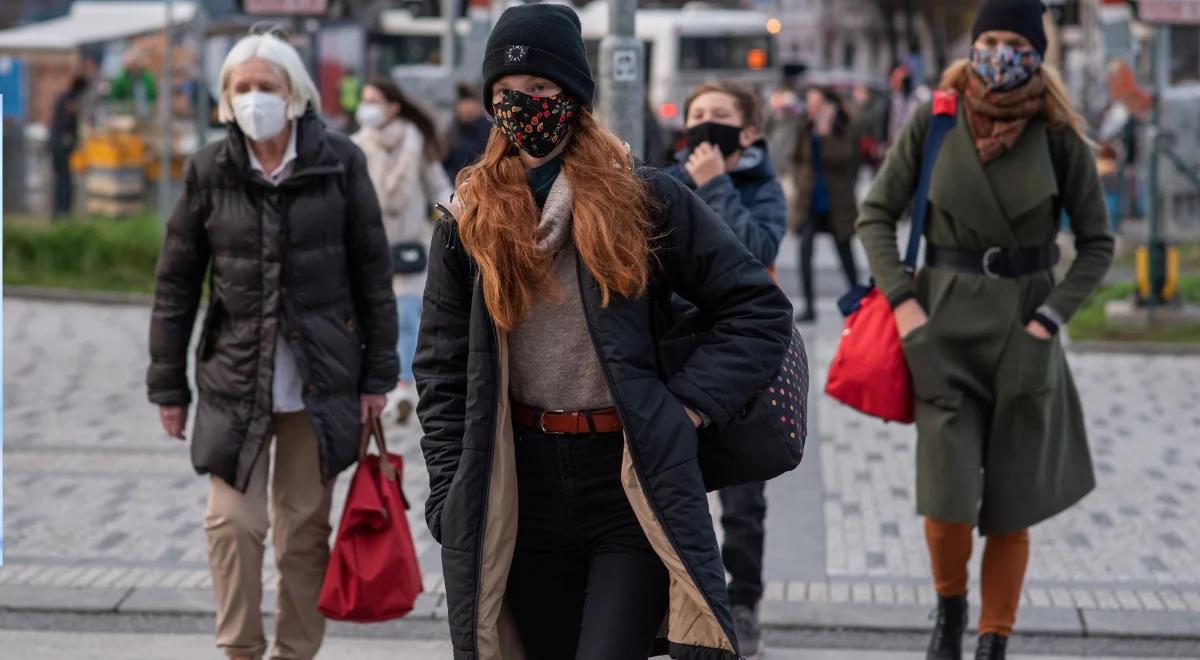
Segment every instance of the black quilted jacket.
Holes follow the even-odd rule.
[[[580,289],[592,339],[624,426],[638,485],[625,484],[646,495],[652,515],[644,520],[664,542],[655,552],[680,560],[678,589],[672,587],[672,607],[695,609],[699,618],[670,633],[670,655],[691,660],[727,660],[736,656],[731,622],[725,590],[725,578],[697,458],[697,434],[681,404],[702,412],[718,426],[733,420],[756,390],[778,369],[789,341],[791,305],[763,266],[743,247],[724,221],[686,187],[662,171],[641,170],[656,201],[657,268],[647,295],[633,300],[615,294],[607,308],[601,304],[599,286],[586,269],[580,269]],[[431,533],[441,544],[452,640],[457,660],[492,660],[500,656],[485,629],[488,609],[480,601],[499,598],[486,579],[507,556],[490,545],[484,524],[498,504],[489,501],[496,457],[506,449],[495,444],[507,420],[497,418],[504,349],[484,303],[473,261],[458,238],[454,220],[440,221],[433,240],[415,370],[420,397],[418,411],[425,433],[422,444],[432,483],[425,511]],[[712,318],[711,340],[697,349],[687,363],[666,382],[660,379],[654,324],[665,322],[672,293],[678,293]]]
[[[242,132],[232,124],[226,140],[203,147],[187,162],[184,190],[171,215],[156,273],[157,284],[150,333],[151,362],[147,377],[150,402],[161,405],[183,405],[193,401],[187,375],[187,352],[204,279],[211,266],[211,293],[197,353],[196,377],[199,399],[191,452],[196,472],[215,474],[242,491],[270,430],[276,337],[291,342],[302,375],[304,401],[320,443],[322,478],[327,482],[355,461],[360,433],[360,395],[392,390],[399,374],[396,352],[397,318],[391,285],[392,267],[377,200],[361,151],[343,136],[328,133],[312,111],[298,121],[297,157],[292,174],[277,189],[252,173]]]

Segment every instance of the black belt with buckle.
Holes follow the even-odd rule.
[[[1061,256],[1061,251],[1057,244],[1052,243],[1044,246],[1009,249],[993,247],[983,251],[961,249],[928,244],[926,250],[926,266],[997,279],[1016,278],[1052,269],[1057,265]]]

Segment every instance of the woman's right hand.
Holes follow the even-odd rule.
[[[897,327],[901,338],[905,337],[913,331],[929,322],[925,311],[916,299],[909,299],[902,303],[893,310]]]
[[[164,430],[170,437],[185,441],[184,430],[186,423],[188,410],[188,406],[160,406],[160,419]]]

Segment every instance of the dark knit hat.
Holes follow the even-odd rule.
[[[483,82],[482,96],[485,108],[492,109],[492,87],[497,80],[505,76],[516,74],[536,75],[557,83],[564,91],[586,107],[591,107],[594,98],[595,84],[592,78],[578,15],[568,5],[532,4],[512,7],[504,11],[489,36],[482,70]]]
[[[982,33],[992,30],[1001,30],[1014,32],[1026,38],[1040,55],[1044,55],[1047,45],[1047,41],[1042,18],[1045,8],[1041,0],[983,0],[972,30],[972,41],[976,40]]]

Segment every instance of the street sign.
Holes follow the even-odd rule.
[[[326,14],[329,4],[329,0],[243,0],[243,12],[252,15],[287,16],[322,16]]]
[[[1138,4],[1138,15],[1140,20],[1147,23],[1152,23],[1182,25],[1200,25],[1200,0],[1141,0]]]
[[[613,51],[613,80],[616,82],[636,82],[638,79],[638,54],[636,50],[619,49]]]

